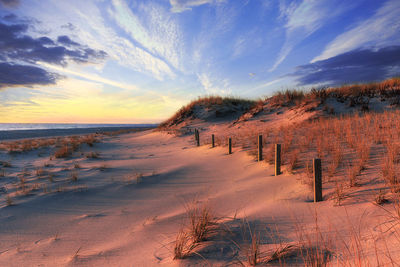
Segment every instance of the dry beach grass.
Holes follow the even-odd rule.
[[[400,91],[400,79],[394,78],[378,83],[343,86],[338,88],[314,89],[307,93],[295,90],[277,93],[270,98],[263,100],[264,107],[258,102],[253,102],[250,107],[240,115],[238,121],[245,118],[251,122],[236,128],[237,121],[229,117],[226,124],[204,118],[205,123],[196,119],[195,111],[200,105],[211,107],[214,103],[207,98],[197,100],[181,109],[192,115],[192,127],[201,128],[202,144],[209,146],[211,133],[215,135],[217,146],[226,147],[228,137],[233,138],[233,146],[257,159],[257,136],[263,134],[264,158],[266,163],[273,164],[274,144],[282,144],[282,155],[285,172],[298,175],[305,184],[312,185],[312,171],[309,166],[313,158],[322,158],[324,178],[323,182],[324,199],[333,201],[334,205],[351,205],[361,199],[382,206],[387,213],[383,225],[397,220],[398,203],[400,182],[398,175],[400,164],[399,152],[400,144],[400,112],[397,108]],[[366,256],[363,234],[348,220],[350,243],[345,237],[341,246],[333,247],[328,240],[334,237],[324,234],[316,224],[315,233],[306,234],[304,229],[297,224],[298,244],[295,245],[302,257],[303,263],[308,266],[370,266],[386,264],[397,264],[391,253],[398,253],[387,240],[385,231],[375,235],[372,239],[381,240],[381,244],[374,243],[375,251],[374,255]],[[265,113],[284,112],[305,108],[310,113],[320,108],[320,113],[311,119],[302,120],[301,118],[283,124],[253,123],[250,121],[263,120],[266,116],[256,116],[261,110],[270,109]],[[250,231],[252,236],[247,255],[247,263],[251,265],[268,262],[265,253],[260,252],[260,234]],[[173,122],[178,124],[183,112],[178,112],[173,118]],[[397,221],[390,234],[398,236]],[[181,128],[184,133],[191,132],[187,123]],[[292,243],[279,245],[281,249],[292,248]],[[375,110],[374,100],[379,105],[385,105],[384,109]],[[341,255],[335,262],[331,258],[332,254]],[[333,101],[340,103],[338,108],[331,107]],[[393,203],[393,207],[389,208],[385,203]],[[181,120],[189,120],[184,115]],[[163,123],[160,129],[165,131]],[[378,252],[384,250],[384,256]],[[279,265],[286,265],[283,260]],[[173,124],[172,128],[180,129]],[[315,242],[320,243],[315,248]]]

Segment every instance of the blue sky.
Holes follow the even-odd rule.
[[[289,88],[309,88],[313,86],[330,85],[380,80],[400,74],[400,0],[376,1],[367,0],[349,1],[327,0],[280,1],[268,0],[160,0],[156,1],[100,0],[71,0],[67,1],[45,0],[0,0],[0,115],[0,122],[44,122],[127,123],[158,122],[170,116],[180,107],[198,96],[207,95],[230,95],[251,98],[256,98],[269,95],[276,91]]]

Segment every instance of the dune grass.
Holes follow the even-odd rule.
[[[100,157],[100,153],[96,152],[92,152],[94,151],[90,152],[86,154],[86,158],[91,159],[98,159]]]
[[[9,153],[19,153],[31,151],[37,149],[49,147],[55,147],[57,148],[56,152],[60,158],[69,156],[70,152],[65,150],[77,151],[84,144],[90,147],[93,147],[95,143],[100,142],[103,137],[106,136],[111,135],[107,132],[102,134],[90,134],[79,136],[52,137],[46,138],[37,138],[21,140],[11,141],[4,141],[0,143],[0,149],[5,150]],[[138,130],[133,129],[131,130],[117,131],[114,133],[112,135],[138,131]]]
[[[400,78],[393,78],[377,83],[349,85],[333,88],[313,89],[307,92],[294,90],[277,93],[262,102],[278,108],[315,102],[317,106],[331,98],[348,105],[363,107],[356,112],[340,116],[326,116],[296,124],[267,129],[261,126],[251,126],[236,128],[231,132],[221,133],[215,137],[216,145],[226,145],[223,141],[234,134],[235,147],[241,147],[253,156],[257,155],[257,138],[259,134],[263,135],[264,158],[267,163],[273,164],[273,148],[276,143],[282,144],[282,160],[284,172],[296,173],[303,177],[305,183],[312,185],[312,174],[311,163],[313,158],[322,158],[324,195],[336,206],[346,205],[357,191],[370,190],[371,186],[376,191],[371,191],[370,201],[384,208],[389,215],[387,221],[392,227],[400,225],[400,208],[399,202],[400,182],[398,172],[400,168],[400,110],[394,109],[378,112],[367,112],[369,99],[374,97],[387,102],[389,107],[400,106]],[[306,266],[329,266],[332,252],[336,249],[329,244],[329,237],[316,226],[313,233],[298,226],[299,240],[296,249],[301,255]],[[335,260],[346,266],[371,266],[375,264],[364,258],[365,250],[360,234],[349,222],[351,243],[343,245],[338,252],[345,256]],[[262,249],[259,233],[254,232],[246,251],[246,264],[253,265],[267,262],[268,257]],[[169,120],[162,124],[164,128],[179,123],[192,116],[191,111],[197,103],[193,102],[182,109]],[[392,264],[393,260],[390,256],[393,250],[387,246],[384,235],[374,237],[384,245],[386,244],[385,257],[376,250],[375,257],[379,263]],[[287,244],[282,244],[275,255],[285,254]],[[314,237],[318,237],[321,243],[316,247]],[[394,203],[393,208],[388,208],[386,203]],[[209,144],[210,140],[204,139],[204,144]],[[328,109],[326,114],[333,115]]]
[[[264,99],[275,106],[286,106],[297,105],[308,102],[315,101],[321,103],[325,102],[329,97],[334,98],[342,102],[349,101],[349,106],[368,104],[367,100],[362,97],[370,98],[374,97],[389,98],[394,98],[400,96],[400,78],[396,77],[379,82],[345,85],[337,87],[329,87],[313,88],[306,90],[299,90],[295,89],[276,92],[272,97]],[[399,104],[399,99],[392,99],[392,104]]]
[[[72,170],[74,171],[71,171],[70,176],[71,181],[73,182],[77,182],[78,180],[78,172],[76,170]]]
[[[178,233],[174,244],[173,255],[174,259],[182,259],[187,257],[193,253],[195,248],[203,241],[207,240],[217,224],[217,219],[213,214],[210,208],[207,204],[200,204],[194,201],[185,205],[187,221],[181,228]]]
[[[73,151],[72,150],[69,145],[65,145],[60,148],[56,150],[54,154],[55,158],[66,158],[71,156]]]
[[[371,183],[364,178],[367,173],[378,170],[378,189],[382,190],[384,195],[389,187],[392,195],[400,191],[400,183],[398,173],[400,166],[400,110],[393,109],[380,112],[370,112],[350,113],[346,115],[318,117],[312,120],[304,121],[300,123],[272,128],[266,128],[262,126],[246,126],[215,135],[215,144],[225,146],[228,137],[234,136],[233,141],[235,147],[241,147],[251,155],[257,155],[257,138],[258,134],[263,134],[263,159],[270,164],[274,164],[274,145],[278,143],[282,145],[282,164],[285,172],[301,174],[305,183],[312,185],[312,158],[318,158],[322,159],[323,186],[328,198],[333,200],[336,205],[341,205],[347,198],[347,192]],[[339,102],[346,102],[350,105],[365,105],[365,98],[378,97],[393,104],[391,101],[400,97],[400,78],[393,78],[380,82],[363,84],[347,85],[331,88],[312,89],[308,91],[290,90],[279,92],[263,101],[264,104],[268,103],[273,106],[284,106],[299,105],[310,102],[314,102],[319,105],[329,98],[335,99]],[[163,123],[161,127],[179,123],[192,115],[194,108],[200,105],[207,107],[214,105],[229,105],[233,102],[242,103],[237,99],[215,97],[200,98],[178,111],[171,119]],[[259,105],[255,102],[248,102],[250,108]],[[204,137],[203,144],[209,144],[210,140]]]
[[[400,105],[400,78],[396,77],[379,82],[375,82],[360,84],[345,85],[337,87],[326,87],[306,89],[288,89],[284,91],[278,91],[271,96],[263,99],[253,100],[236,97],[230,97],[212,96],[200,97],[179,109],[177,112],[158,126],[158,130],[168,130],[188,119],[192,118],[196,118],[196,109],[201,108],[208,111],[212,108],[217,118],[223,108],[236,107],[240,107],[241,114],[240,118],[245,120],[253,116],[263,110],[263,106],[267,104],[274,108],[284,107],[288,107],[296,105],[298,106],[314,102],[317,106],[323,104],[328,98],[332,98],[336,99],[340,102],[347,102],[349,106],[361,106],[363,111],[368,111],[369,99],[373,97],[379,97],[383,100],[388,97],[391,105]],[[333,108],[325,105],[325,111],[330,114],[335,114]],[[232,112],[237,111],[237,109],[232,109]]]
[[[195,116],[195,111],[196,107],[201,107],[207,109],[214,108],[214,111],[217,117],[222,116],[228,112],[226,111],[219,115],[220,110],[222,107],[227,108],[231,107],[232,112],[238,109],[244,111],[251,109],[257,103],[256,101],[233,97],[208,96],[206,97],[200,97],[197,99],[192,101],[188,104],[179,109],[172,117],[161,123],[158,127],[159,130],[167,129],[172,126],[179,124],[185,120]]]

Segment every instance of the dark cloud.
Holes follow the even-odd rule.
[[[38,41],[43,45],[53,45],[55,44],[50,38],[46,37],[42,37],[38,38]]]
[[[1,18],[6,21],[10,21],[13,22],[11,21],[16,21],[18,17],[14,14],[12,13],[5,15]]]
[[[57,40],[58,44],[56,45],[54,41],[47,37],[34,38],[24,33],[28,30],[28,25],[24,24],[17,24],[9,25],[0,22],[0,56],[14,61],[17,60],[33,64],[38,61],[65,66],[68,59],[80,63],[85,63],[94,62],[99,59],[103,59],[108,55],[103,51],[99,51],[89,48],[71,40],[68,36],[59,36]]]
[[[0,0],[0,3],[5,7],[14,7],[18,6],[20,1],[18,0]]]
[[[55,73],[48,72],[40,66],[36,65],[38,61],[52,64],[66,66],[69,61],[73,61],[77,63],[94,63],[107,57],[106,52],[92,49],[86,46],[72,40],[66,35],[58,36],[56,41],[46,36],[35,38],[27,34],[28,28],[31,29],[33,23],[26,20],[21,20],[12,14],[4,16],[0,19],[0,88],[16,86],[46,85],[55,83],[59,79],[63,77]]]
[[[80,44],[71,40],[68,36],[64,35],[62,36],[58,36],[57,41],[62,44],[66,45],[75,46],[80,46]]]
[[[41,68],[33,66],[21,65],[14,64],[8,63],[0,63],[0,89],[6,87],[22,86],[43,85],[55,84],[58,79],[62,78],[62,76],[58,74],[48,72]]]
[[[72,23],[68,23],[66,24],[61,26],[61,28],[68,29],[71,31],[75,31],[76,29],[76,28]]]
[[[19,17],[13,13],[10,13],[0,17],[0,21],[4,21],[4,22],[16,24],[20,24],[28,26],[30,30],[36,33],[40,33],[41,31],[36,30],[36,25],[43,23],[39,20],[34,18],[28,17]],[[48,30],[47,33],[49,33]]]
[[[306,85],[320,83],[331,85],[338,85],[346,83],[362,82],[366,82],[382,80],[394,75],[393,69],[400,69],[400,46],[391,46],[378,49],[360,49],[341,54],[330,58],[305,65],[297,67],[295,72],[290,75],[293,76],[297,76],[297,80],[300,85]]]

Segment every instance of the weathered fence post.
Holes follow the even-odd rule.
[[[215,137],[213,133],[211,137],[212,148],[216,147],[215,146]]]
[[[228,141],[228,154],[232,154],[232,138],[229,138]]]
[[[281,144],[275,144],[275,176],[276,176],[281,174]]]
[[[259,135],[258,138],[258,161],[262,161],[263,159],[263,150],[262,135]]]
[[[196,145],[199,146],[200,146],[200,139],[199,132],[196,128]]]
[[[318,202],[323,200],[322,197],[322,176],[321,159],[316,158],[314,159],[313,160],[313,164],[314,184],[314,202]]]

